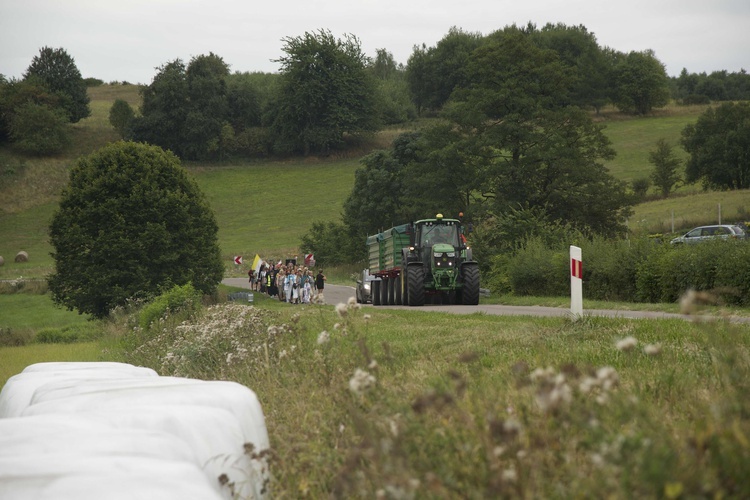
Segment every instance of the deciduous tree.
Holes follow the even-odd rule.
[[[651,179],[656,187],[661,190],[662,196],[667,197],[675,186],[681,179],[678,169],[682,163],[680,159],[676,157],[671,145],[664,138],[657,140],[656,149],[649,153],[649,162],[654,166],[654,170],[651,175]]]
[[[686,182],[702,181],[705,188],[730,189],[750,189],[750,103],[741,103],[726,103],[716,108],[710,108],[700,116],[695,124],[688,124],[682,132],[682,145],[690,155],[686,167]]]
[[[367,69],[369,61],[362,51],[359,39],[352,35],[345,35],[343,40],[337,39],[327,30],[321,30],[315,33],[308,32],[299,37],[283,38],[285,55],[276,61],[281,64],[280,86],[274,104],[272,129],[277,139],[277,149],[284,152],[325,153],[342,145],[345,135],[358,136],[378,130],[374,77]]]
[[[214,293],[224,273],[217,240],[218,227],[212,212],[198,186],[181,166],[177,156],[158,147],[132,142],[117,142],[109,145],[88,156],[80,158],[71,170],[69,183],[63,191],[59,207],[50,223],[50,241],[52,245],[55,270],[48,280],[54,301],[61,305],[98,318],[106,316],[114,307],[124,305],[132,298],[149,298],[172,286],[190,283],[204,294]]]
[[[464,149],[464,157],[473,162],[478,176],[485,180],[483,191],[494,194],[495,213],[503,213],[510,207],[543,208],[551,219],[568,221],[576,227],[606,234],[613,234],[623,230],[624,218],[629,202],[623,183],[614,179],[606,170],[600,161],[615,156],[609,141],[587,113],[569,105],[571,69],[562,64],[554,51],[541,48],[535,44],[526,30],[510,27],[491,35],[485,43],[473,53],[468,68],[471,86],[453,92],[453,103],[446,114],[464,134],[457,147]]]
[[[110,109],[109,118],[110,123],[117,131],[122,138],[130,138],[133,121],[135,117],[135,113],[130,105],[127,101],[117,98]]]
[[[614,68],[614,103],[621,111],[643,115],[650,113],[652,109],[665,106],[669,101],[669,80],[664,65],[659,61],[651,50],[640,52],[632,52],[620,58]]]
[[[24,79],[30,79],[40,81],[52,92],[61,95],[61,104],[68,115],[70,122],[75,123],[90,115],[89,100],[85,82],[72,57],[62,48],[54,49],[47,47],[43,47],[38,55],[33,58],[31,63],[24,75]]]

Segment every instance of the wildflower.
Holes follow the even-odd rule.
[[[617,373],[615,369],[607,366],[597,369],[597,378],[600,384],[604,390],[608,391],[619,383],[619,378]]]
[[[352,296],[352,297],[349,298],[346,305],[353,306],[357,304],[356,299],[356,298]]]
[[[588,394],[592,392],[599,384],[599,379],[594,377],[586,376],[579,384],[579,391],[584,394]]]
[[[372,370],[376,370],[378,368],[378,364],[376,360],[372,359],[368,365],[368,369]]]
[[[504,431],[508,434],[515,435],[519,434],[521,430],[521,423],[514,418],[508,418],[503,424]]]
[[[518,478],[517,473],[514,467],[509,467],[511,468],[505,469],[502,473],[502,480],[505,482],[509,482],[513,483],[517,481]]]
[[[286,350],[282,350],[279,354],[279,359],[283,359],[283,358],[287,357],[288,354]]]
[[[367,321],[371,319],[371,315],[369,314],[364,314],[363,317],[364,320]]]
[[[339,316],[339,317],[344,318],[348,313],[347,305],[343,303],[338,303],[335,308],[336,312]]]
[[[320,345],[328,343],[330,339],[330,337],[329,333],[325,330],[318,335],[317,342]]]
[[[366,371],[358,368],[349,382],[349,386],[351,391],[357,394],[363,394],[367,390],[374,385],[376,381],[375,377]]]
[[[644,347],[644,353],[650,356],[656,356],[660,354],[661,352],[661,345],[659,344],[649,344]]]
[[[590,458],[593,464],[598,467],[602,467],[605,465],[605,461],[602,455],[598,453],[593,453]]]
[[[638,341],[634,337],[630,336],[617,342],[616,346],[618,350],[625,352],[629,351],[636,347]]]

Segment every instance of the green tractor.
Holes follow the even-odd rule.
[[[370,274],[376,278],[371,284],[372,305],[400,305],[423,306],[426,302],[473,305],[477,305],[479,301],[479,273],[478,264],[472,260],[471,249],[466,243],[463,227],[460,220],[443,218],[439,213],[435,219],[425,219],[395,227],[367,238]]]

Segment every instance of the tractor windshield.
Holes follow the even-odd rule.
[[[458,239],[458,226],[451,224],[432,224],[430,225],[423,225],[421,239],[423,246],[432,246],[439,243],[448,244],[455,247],[459,246]]]

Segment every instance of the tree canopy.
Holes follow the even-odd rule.
[[[212,211],[194,180],[189,177],[176,156],[157,147],[134,142],[117,142],[79,159],[71,170],[69,183],[62,193],[60,204],[50,223],[50,235],[56,271],[49,277],[49,286],[55,303],[98,318],[106,316],[115,306],[122,306],[132,299],[147,299],[172,286],[190,283],[205,295],[215,292],[224,272],[217,240],[218,227]]]
[[[373,132],[379,128],[374,76],[368,70],[369,60],[362,51],[359,39],[352,35],[345,35],[343,39],[336,39],[329,31],[321,30],[314,33],[307,32],[302,37],[285,37],[283,51],[287,54],[276,61],[281,64],[280,84],[274,101],[272,130],[277,140],[277,149],[288,152],[325,153],[342,145],[345,135],[357,136]]]
[[[696,123],[687,125],[682,133],[682,145],[690,155],[686,168],[686,182],[702,181],[705,188],[730,189],[750,189],[750,103],[741,103],[725,103],[715,108],[710,108],[699,117]]]
[[[631,52],[623,57],[619,57],[614,69],[614,95],[613,99],[618,108],[624,111],[645,115],[653,109],[665,106],[668,102],[670,97],[669,90],[669,81],[664,66],[656,57],[652,50],[641,52]]]
[[[35,80],[40,82],[53,93],[59,95],[61,99],[61,104],[67,113],[70,122],[76,123],[82,119],[90,116],[89,100],[85,82],[72,57],[62,48],[55,49],[48,47],[43,47],[38,55],[34,57],[24,76],[25,80]]]

